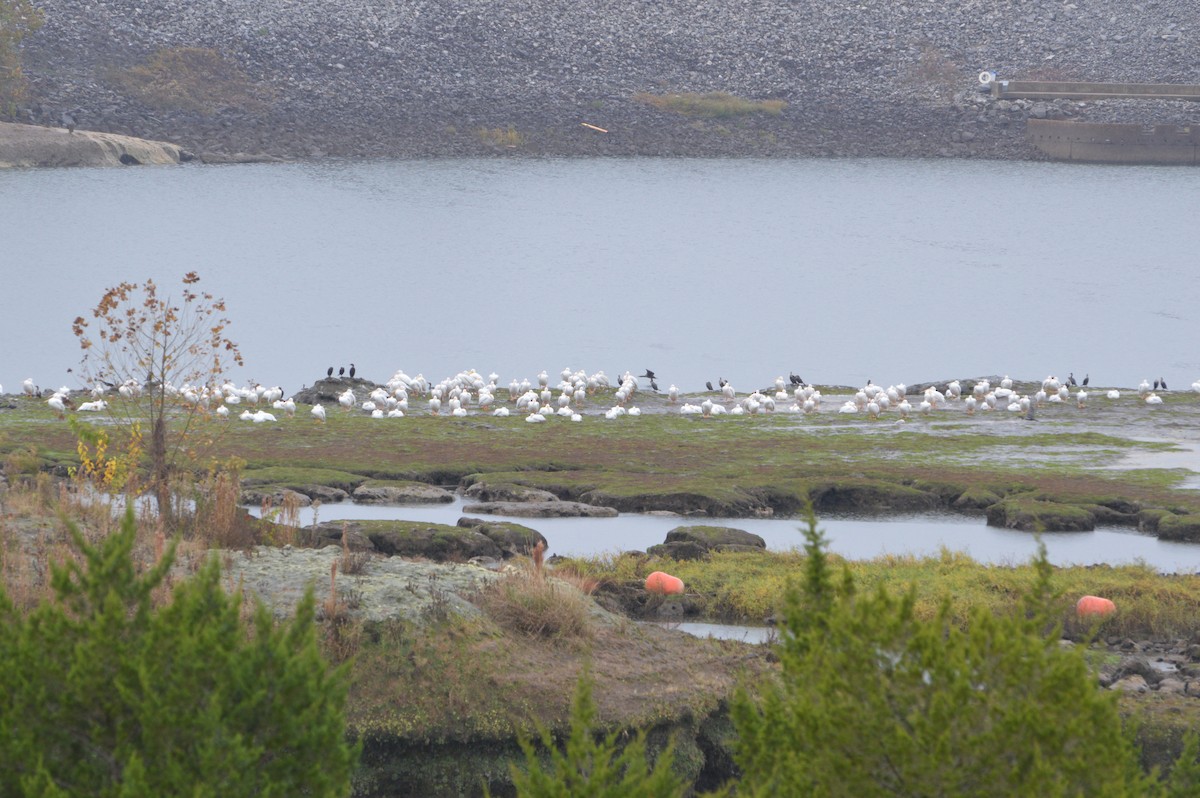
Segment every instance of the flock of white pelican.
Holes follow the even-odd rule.
[[[564,368],[552,387],[550,374],[543,369],[535,380],[511,380],[504,395],[497,373],[484,376],[470,369],[434,384],[419,374],[413,378],[398,370],[386,383],[359,397],[350,387],[337,396],[338,404],[344,413],[364,413],[373,418],[402,418],[411,412],[457,417],[485,414],[502,417],[520,413],[528,423],[543,423],[555,417],[581,422],[586,408],[607,405],[600,399],[611,396],[612,405],[602,411],[607,420],[642,414],[635,402],[640,390],[638,378],[626,371],[614,384],[603,371],[592,373]],[[967,389],[957,380],[926,388],[911,401],[904,383],[882,386],[869,382],[836,407],[839,414],[863,414],[874,420],[893,412],[901,421],[914,414],[926,414],[957,405],[968,415],[1002,409],[1032,418],[1036,408],[1067,403],[1083,409],[1092,398],[1085,387],[1050,376],[1033,386],[1036,390],[1021,394],[1007,375],[993,386],[989,379],[979,379]],[[703,416],[770,414],[776,412],[816,415],[829,405],[815,386],[779,376],[772,389],[756,390],[741,396],[727,380],[698,403],[680,402],[681,392],[673,383],[664,394],[655,390],[656,406],[677,407],[680,414]],[[297,404],[278,387],[240,386],[227,382],[217,387],[197,386],[167,387],[167,393],[186,405],[226,419],[237,412],[236,419],[258,423],[278,421],[275,411],[290,419],[296,415]],[[82,413],[107,411],[111,388],[99,384],[90,391],[91,401],[75,404],[67,387],[54,391],[46,402],[62,418],[69,408]],[[1138,399],[1148,405],[1163,404],[1157,391],[1162,381],[1142,381],[1137,390]],[[115,393],[124,399],[140,398],[146,388],[132,380],[115,387]],[[31,398],[43,395],[30,378],[22,382],[22,392]],[[324,404],[312,405],[310,416],[323,423],[328,416]],[[1110,401],[1122,397],[1117,389],[1107,389],[1103,396]],[[1200,394],[1199,379],[1190,386]]]

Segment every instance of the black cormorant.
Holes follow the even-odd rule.
[[[338,374],[339,378],[343,377],[345,372],[345,367],[339,367]]]
[[[1089,374],[1085,374],[1085,376],[1082,381],[1081,385],[1084,387],[1087,387],[1089,383],[1090,376]]]
[[[639,378],[646,378],[652,381],[656,380],[656,374],[651,370],[647,369],[643,375],[639,375]]]
[[[351,363],[350,371],[349,372],[349,377],[354,378],[356,370],[355,364]]]
[[[330,366],[327,370],[327,377],[332,377],[333,373],[333,369],[334,370],[332,366]]]
[[[659,389],[654,378],[650,378],[650,386],[653,391],[658,392]]]
[[[1159,379],[1160,385],[1161,383],[1161,388],[1163,391],[1167,391],[1168,389],[1165,379],[1160,377]]]
[[[1068,378],[1068,386],[1077,386],[1076,380],[1073,376],[1073,372],[1070,372]]]
[[[707,390],[711,391],[715,390],[714,389],[711,381],[707,381],[706,384]]]

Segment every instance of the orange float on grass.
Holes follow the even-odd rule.
[[[645,588],[648,592],[666,594],[682,594],[684,591],[684,584],[682,580],[677,577],[659,571],[650,574],[645,581]]]
[[[1077,614],[1081,617],[1090,617],[1094,616],[1103,618],[1116,612],[1116,606],[1111,600],[1100,597],[1088,595],[1080,598],[1077,604]]]

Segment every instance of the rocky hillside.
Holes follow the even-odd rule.
[[[47,21],[25,50],[33,103],[19,121],[56,124],[62,112],[75,110],[81,127],[174,141],[206,154],[247,152],[280,156],[478,154],[513,151],[532,154],[931,155],[1033,158],[1023,139],[1024,120],[1034,106],[983,102],[976,90],[979,70],[995,69],[1002,77],[1200,83],[1200,60],[1195,58],[1200,6],[1188,0],[1082,0],[1048,3],[1037,0],[900,0],[866,3],[837,0],[601,0],[583,3],[562,0],[165,0],[41,0]],[[1197,120],[1195,104],[1142,101],[1041,106],[1038,114],[1155,122]],[[664,94],[724,92],[744,100],[776,100],[786,104],[736,107],[728,97],[684,113],[655,106]]]

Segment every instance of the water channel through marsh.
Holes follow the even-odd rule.
[[[830,515],[819,518],[819,525],[830,542],[830,551],[851,559],[869,559],[885,555],[937,556],[943,549],[964,553],[983,564],[1012,565],[1027,562],[1037,549],[1036,537],[1031,533],[987,526],[983,517],[944,513],[936,514],[858,517]],[[762,536],[769,550],[784,551],[802,547],[801,518],[696,519],[656,514],[623,514],[615,518],[555,518],[535,519],[487,515],[489,519],[515,522],[536,529],[548,539],[550,555],[589,556],[641,550],[664,541],[667,533],[678,526],[693,524],[719,525],[741,529]],[[1131,528],[1101,527],[1091,532],[1043,533],[1050,561],[1057,566],[1142,563],[1164,573],[1200,573],[1200,544],[1164,541]],[[404,520],[454,525],[464,514],[464,502],[458,497],[454,502],[435,505],[380,506],[349,503],[321,505],[316,514],[319,522],[342,520]],[[302,508],[299,521],[303,526],[314,523],[313,508]]]

